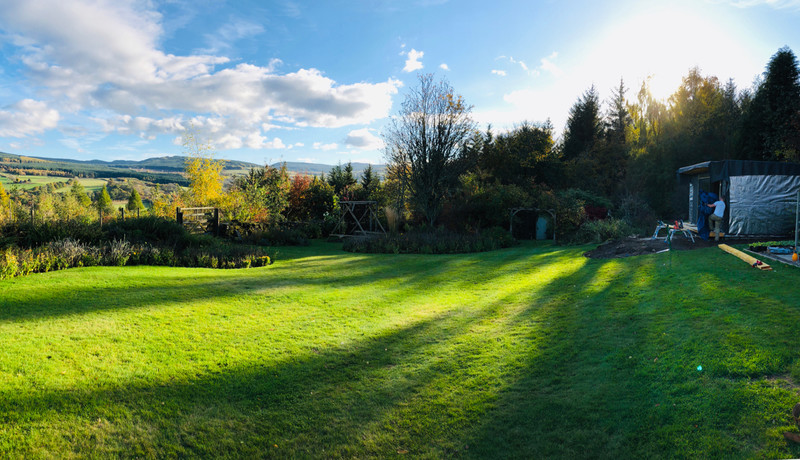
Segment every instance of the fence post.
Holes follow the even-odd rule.
[[[218,237],[219,236],[220,218],[219,208],[214,207],[214,235]]]
[[[34,219],[34,207],[36,206],[32,204],[31,207],[30,211],[31,225],[34,225],[35,220]]]
[[[176,210],[176,220],[178,224],[183,225],[183,214],[180,207],[177,207]]]
[[[124,207],[120,207],[119,209],[121,214],[121,218],[124,222],[125,218],[125,209]]]

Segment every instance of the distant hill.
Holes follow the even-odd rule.
[[[114,165],[110,162],[94,161],[84,161],[65,159],[42,158],[23,156],[0,152],[0,171],[13,175],[43,175],[69,177],[100,178],[134,178],[149,182],[165,184],[173,183],[184,186],[190,183],[178,170],[154,169],[137,166]]]
[[[297,174],[303,174],[317,176],[323,174],[328,175],[334,165],[330,165],[315,163],[293,162],[286,162],[287,169],[290,173]],[[370,165],[367,163],[362,163],[354,162],[352,164],[354,175],[358,178],[366,168]],[[385,177],[386,168],[385,164],[372,165],[372,167],[374,172],[382,177]],[[271,165],[273,167],[280,167],[284,162],[278,162]]]
[[[186,156],[164,156],[137,161],[131,160],[115,160],[111,161],[95,160],[77,160],[59,159],[41,158],[48,161],[69,162],[74,162],[84,164],[99,165],[119,168],[142,169],[180,172],[184,171]],[[256,164],[247,162],[232,160],[220,160],[224,162],[224,169],[247,169],[261,166]]]
[[[22,170],[29,174],[106,178],[118,178],[131,177],[157,183],[175,183],[188,186],[188,182],[182,174],[187,156],[168,156],[151,158],[139,161],[127,160],[104,161],[100,160],[79,160],[58,158],[32,157],[0,152],[0,170],[10,174],[19,174]],[[319,163],[285,162],[289,173],[319,176],[323,174],[327,175],[334,166]],[[255,163],[233,160],[220,160],[224,162],[224,171],[229,177],[241,171],[264,166]],[[356,162],[352,163],[354,175],[358,178],[370,164]],[[371,165],[374,172],[382,177],[386,174],[386,164]],[[277,162],[270,166],[279,168],[284,162]]]

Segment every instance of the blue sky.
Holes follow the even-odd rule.
[[[775,52],[784,45],[800,53],[800,0],[591,1],[353,0],[345,1],[91,0],[0,0],[0,151],[27,155],[83,159],[133,159],[182,154],[180,135],[187,127],[215,144],[218,157],[256,162],[303,161],[333,164],[350,161],[383,162],[381,133],[421,71],[446,78],[473,108],[473,117],[484,127],[490,122],[498,131],[522,122],[551,120],[560,136],[571,104],[594,83],[605,100],[622,77],[632,97],[647,77],[657,97],[668,98],[692,66],[723,81],[733,78],[739,89],[750,87]]]

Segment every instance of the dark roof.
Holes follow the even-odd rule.
[[[704,173],[708,173],[712,182],[727,179],[732,176],[744,176],[755,175],[759,176],[772,175],[783,175],[800,176],[800,164],[784,162],[762,161],[734,160],[723,160],[719,161],[708,161],[680,168],[677,171],[679,183],[687,183],[692,176]]]

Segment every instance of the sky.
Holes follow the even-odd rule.
[[[593,84],[606,101],[622,79],[632,99],[646,79],[656,97],[666,100],[693,66],[723,82],[732,79],[740,90],[751,87],[774,53],[785,45],[800,53],[800,0],[521,1],[425,0],[69,0],[0,0],[0,151],[24,155],[85,160],[135,160],[186,153],[180,139],[187,130],[212,143],[214,157],[270,164],[281,161],[325,163],[384,162],[382,132],[422,73],[434,73],[437,79],[446,79],[472,108],[472,115],[482,129],[507,130],[525,121],[543,122],[549,119],[560,137],[571,106]]]

